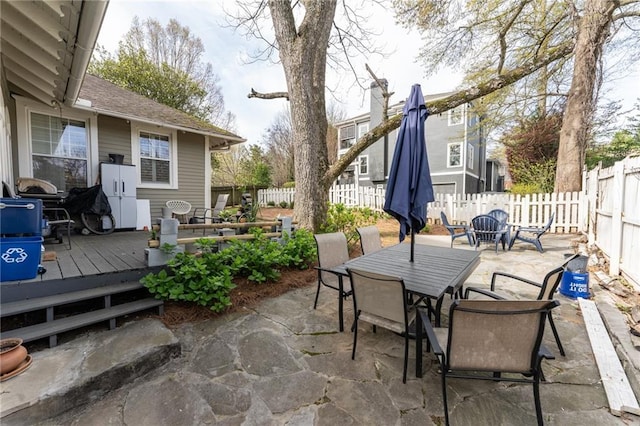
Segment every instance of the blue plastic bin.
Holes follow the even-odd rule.
[[[579,297],[586,299],[590,298],[589,285],[589,273],[582,273],[566,271],[563,274],[559,292],[568,297],[575,299]]]
[[[41,248],[43,240],[42,236],[35,236],[31,237],[0,238],[0,282],[31,279],[37,276],[41,258]]]
[[[0,198],[0,234],[4,236],[12,235],[19,236],[29,235],[34,236],[40,236],[42,231],[42,200],[38,199],[26,199]]]

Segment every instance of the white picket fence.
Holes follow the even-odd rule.
[[[432,223],[440,223],[440,213],[444,211],[450,222],[468,224],[474,216],[488,212],[493,209],[503,209],[509,213],[509,223],[514,225],[533,226],[543,226],[554,211],[555,217],[551,232],[564,233],[586,231],[586,201],[582,192],[570,192],[572,193],[530,194],[525,196],[509,194],[436,194],[436,200],[427,206],[427,220]],[[385,198],[385,190],[378,188],[353,185],[334,185],[329,192],[330,203],[341,203],[350,207],[368,207],[375,211],[382,212]],[[293,201],[296,189],[268,189],[258,191],[258,199],[261,206],[266,206],[269,201],[273,201],[276,205],[281,201]]]

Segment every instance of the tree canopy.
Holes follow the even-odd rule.
[[[228,130],[235,131],[235,116],[225,110],[223,97],[218,77],[214,74],[212,64],[203,62],[204,48],[201,39],[192,35],[189,29],[172,18],[164,28],[158,21],[150,18],[141,23],[136,16],[129,31],[120,42],[116,53],[111,53],[101,47],[97,48],[89,68],[89,72],[122,87],[179,110]]]

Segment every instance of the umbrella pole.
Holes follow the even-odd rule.
[[[415,229],[413,225],[411,228],[411,233],[410,252],[410,262],[414,262],[414,256],[415,236]]]

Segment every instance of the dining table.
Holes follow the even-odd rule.
[[[474,251],[419,244],[414,245],[414,261],[410,262],[410,244],[402,243],[387,247],[378,251],[352,259],[331,269],[335,273],[346,276],[350,268],[401,278],[409,295],[415,296],[419,299],[426,299],[428,303],[428,311],[433,311],[435,325],[440,327],[442,303],[446,294],[454,295],[461,292],[463,284],[480,263],[480,252]],[[416,345],[416,377],[422,377],[422,348]],[[435,300],[435,309],[431,308],[431,300]]]

